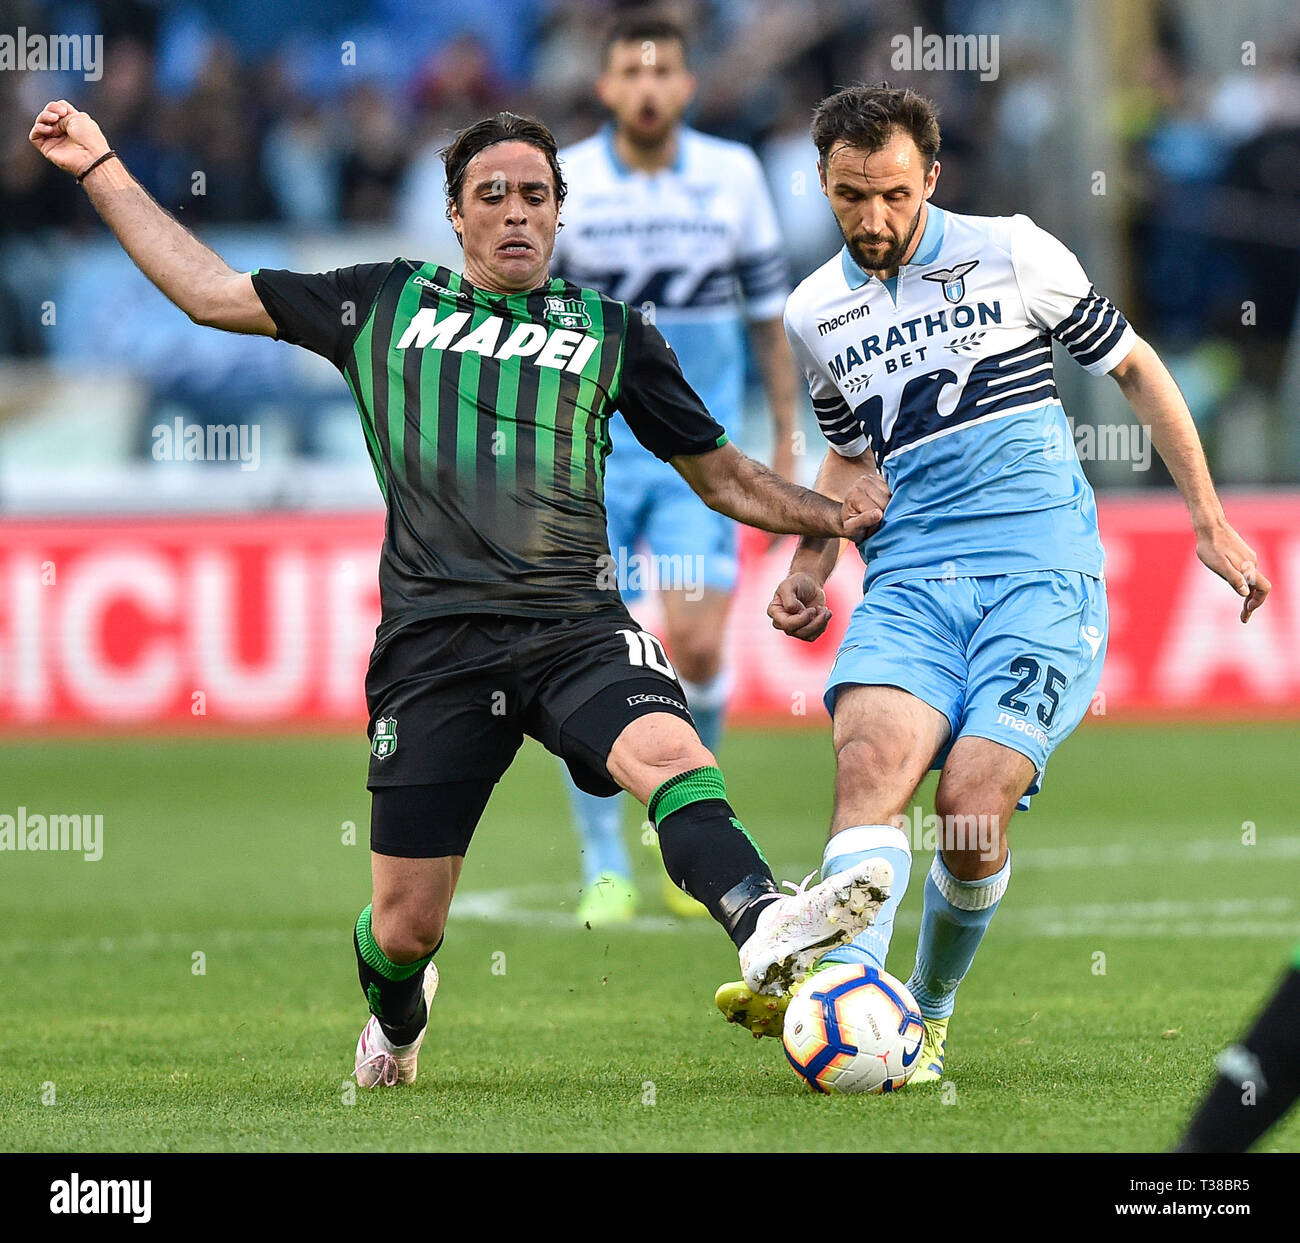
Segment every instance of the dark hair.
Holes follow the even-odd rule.
[[[602,51],[602,63],[607,65],[611,51],[617,43],[631,42],[638,44],[675,41],[681,46],[685,57],[688,49],[687,37],[684,28],[677,22],[665,15],[643,10],[626,13],[616,19],[607,30]]]
[[[534,146],[546,156],[553,177],[557,206],[563,202],[567,189],[559,164],[556,141],[547,127],[537,119],[503,111],[479,121],[458,132],[441,153],[446,171],[445,191],[447,198],[459,208],[468,164],[481,151],[502,141],[520,141]]]
[[[895,129],[908,132],[924,158],[927,171],[933,166],[940,148],[940,134],[935,104],[908,88],[898,89],[883,83],[878,86],[858,85],[844,88],[821,101],[814,112],[810,133],[824,169],[832,148],[843,143],[873,153],[886,145]]]

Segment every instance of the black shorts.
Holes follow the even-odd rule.
[[[619,791],[605,764],[618,734],[632,721],[651,712],[667,712],[691,722],[684,692],[657,638],[640,629],[627,613],[611,613],[554,620],[483,615],[433,619],[407,625],[374,651],[366,678],[370,745],[369,790],[485,779],[495,783],[506,771],[527,734],[564,760],[580,790],[608,796]]]

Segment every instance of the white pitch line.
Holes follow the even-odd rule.
[[[1017,908],[1013,899],[1000,908],[996,923],[1043,937],[1102,936],[1158,936],[1189,937],[1265,935],[1293,936],[1300,931],[1300,904],[1290,897],[1267,898],[1223,898],[1200,902],[1173,900],[1129,901],[1112,903],[1056,904]],[[500,889],[459,896],[451,914],[454,920],[458,913],[484,922],[553,927],[559,931],[588,932],[575,927],[570,918],[553,910],[530,910],[518,905],[518,891]],[[688,928],[713,930],[711,921],[643,917],[614,929],[594,931],[616,936],[623,930],[677,934]],[[919,910],[899,913],[896,924],[903,927],[919,927]],[[532,886],[534,893],[547,887]]]
[[[1198,901],[1164,900],[1038,906],[1018,909],[1013,902],[1000,908],[995,923],[1046,938],[1081,937],[1110,937],[1237,938],[1253,936],[1295,936],[1300,930],[1300,903],[1289,897],[1227,898]]]
[[[588,936],[601,933],[603,929],[587,929],[577,923],[572,906],[566,907],[560,904],[574,901],[573,888],[565,885],[535,885],[521,888],[506,888],[458,893],[453,902],[448,922],[468,919],[486,922],[549,927],[562,931],[572,931]],[[676,932],[690,928],[714,928],[712,919],[686,919],[663,916],[638,916],[620,925],[614,931],[654,932]],[[523,905],[520,900],[525,894],[546,904],[540,908]]]
[[[1220,898],[1195,901],[1170,899],[1134,900],[1106,903],[1099,902],[1022,908],[1013,918],[1040,919],[1045,913],[1069,911],[1078,919],[1162,920],[1177,919],[1232,919],[1251,914],[1284,915],[1296,912],[1298,908],[1297,899],[1285,896],[1262,898]],[[1007,914],[1014,912],[1015,907],[1007,907]]]
[[[1161,899],[1017,906],[1014,885],[995,923],[1040,937],[1057,938],[1082,936],[1199,938],[1204,937],[1295,936],[1300,930],[1300,901],[1287,897],[1223,897],[1199,900]],[[714,921],[646,915],[613,928],[580,928],[573,915],[574,888],[562,883],[463,891],[455,897],[449,922],[535,927],[591,938],[618,937],[626,932],[663,934],[714,933]],[[210,928],[194,931],[151,931],[115,936],[80,936],[45,938],[7,938],[0,942],[0,961],[50,954],[88,957],[111,954],[211,951],[256,946],[347,945],[346,925],[341,930],[311,929],[291,931],[268,928]],[[1053,850],[1049,869],[1127,867],[1135,857],[1107,860],[1104,853],[1112,849],[1079,847]],[[919,925],[919,896],[910,893],[896,919],[899,928],[913,929]],[[1188,853],[1223,848],[1222,842],[1185,842]],[[1271,857],[1291,857],[1292,838],[1273,843],[1273,847],[1288,846]],[[1259,851],[1250,858],[1268,857],[1264,845],[1235,848],[1242,851]],[[1152,853],[1151,859],[1167,859],[1167,852]]]
[[[1248,938],[1255,939],[1273,937],[1291,940],[1300,932],[1300,918],[1294,917],[1275,921],[1259,920],[1239,921],[1228,925],[1213,926],[1200,921],[1177,923],[1160,922],[1114,923],[1047,921],[1032,927],[1033,934],[1041,939],[1087,938],[1096,943],[1109,939],[1207,939],[1223,940]]]
[[[1124,842],[1053,847],[1018,846],[1012,842],[1015,869],[1064,870],[1106,867],[1124,867],[1136,863],[1186,863],[1235,862],[1247,864],[1262,859],[1300,859],[1300,835],[1273,837],[1265,836],[1251,845],[1243,844],[1237,830],[1232,830],[1225,837],[1164,844]],[[1134,836],[1138,836],[1144,831],[1135,825]]]

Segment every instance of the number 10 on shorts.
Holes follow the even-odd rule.
[[[638,668],[644,667],[674,679],[676,675],[660,640],[648,632],[624,628],[616,632],[624,638],[628,646],[629,663]]]

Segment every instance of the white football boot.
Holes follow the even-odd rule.
[[[377,1018],[372,1015],[361,1033],[356,1047],[354,1074],[359,1085],[370,1088],[413,1083],[417,1076],[417,1058],[429,1021],[412,1043],[402,1046],[394,1046],[388,1041]],[[424,970],[423,989],[426,1011],[430,1012],[439,981],[437,968],[431,961]]]
[[[744,981],[753,992],[776,996],[795,987],[809,972],[815,962],[827,952],[848,942],[872,923],[889,896],[893,878],[892,865],[884,858],[866,859],[848,870],[834,874],[810,889],[806,887],[814,871],[797,887],[785,881],[795,892],[789,895],[768,899],[752,934],[738,950]]]

